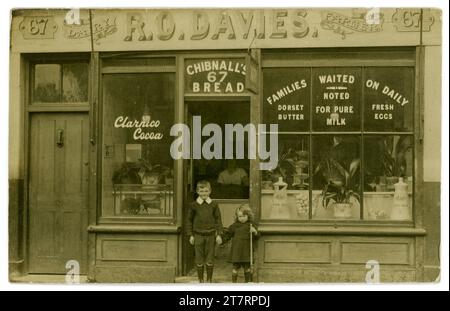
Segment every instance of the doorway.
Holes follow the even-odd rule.
[[[85,274],[87,270],[87,218],[89,162],[88,163],[89,122],[88,113],[37,113],[31,115],[29,172],[28,191],[29,196],[28,223],[28,272],[44,274],[63,274],[67,273],[66,264],[69,260],[76,260],[79,264],[81,274]]]
[[[222,155],[220,159],[214,158],[207,161],[202,154],[201,159],[194,159],[186,160],[184,167],[184,203],[183,218],[186,222],[187,207],[196,199],[196,183],[201,180],[207,180],[211,185],[212,189],[211,198],[217,202],[221,211],[223,227],[227,229],[234,221],[234,213],[236,208],[245,203],[249,203],[249,191],[250,161],[248,157],[248,138],[247,134],[242,138],[234,136],[232,140],[234,158],[236,158],[236,143],[241,143],[244,147],[244,159],[225,160],[225,147],[227,138],[225,132],[225,124],[238,124],[247,125],[250,121],[250,101],[227,101],[222,99],[213,101],[190,101],[186,103],[185,118],[191,130],[191,151],[194,152],[193,134],[194,120],[201,121],[201,128],[208,124],[216,124],[222,129]],[[228,259],[231,242],[216,247],[214,277],[215,282],[230,282],[231,264]],[[195,277],[194,248],[188,243],[188,237],[184,236],[183,243],[183,271],[185,275]],[[201,147],[214,134],[210,133],[210,136],[201,136],[201,144],[196,145]]]

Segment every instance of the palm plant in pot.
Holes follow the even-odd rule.
[[[382,145],[382,160],[383,170],[384,176],[382,177],[386,179],[387,189],[389,191],[394,191],[394,184],[398,182],[399,178],[405,176],[406,172],[406,153],[412,148],[412,144],[408,136],[398,138],[397,142],[395,142],[394,136],[387,136],[381,141]]]
[[[324,180],[324,184],[321,195],[322,199],[322,206],[326,209],[333,206],[334,212],[334,217],[347,219],[352,217],[352,208],[355,201],[359,203],[360,197],[358,192],[359,184],[355,179],[356,174],[360,165],[360,159],[353,159],[347,168],[340,164],[339,162],[332,158],[324,158],[319,164],[315,170],[315,174],[320,174]]]

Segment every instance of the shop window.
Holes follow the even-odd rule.
[[[88,100],[88,63],[63,63],[57,64],[35,64],[33,67],[34,77],[32,103],[86,103]]]
[[[263,122],[268,123],[277,123],[279,127],[279,161],[276,169],[262,172],[261,220],[293,220],[400,221],[413,221],[414,144],[413,121],[414,102],[414,67],[326,67],[322,66],[306,68],[263,68],[264,79]],[[302,103],[306,116],[297,122],[275,117],[281,105],[296,105]],[[306,87],[297,89],[274,105],[273,99],[284,84],[305,79]]]
[[[171,143],[170,128],[174,122],[174,94],[175,90],[173,73],[128,73],[126,74],[104,74],[103,79],[103,112],[102,185],[102,216],[118,216],[162,218],[170,219],[174,216],[173,193],[173,176],[174,162],[170,155],[170,147]]]

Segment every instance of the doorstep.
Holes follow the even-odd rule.
[[[231,282],[231,276],[229,275],[216,275],[218,276],[213,275],[213,282],[211,283],[218,284],[236,284]],[[181,276],[175,278],[175,283],[183,283],[200,284],[197,277],[191,276]],[[242,276],[238,276],[238,278],[237,283],[244,283],[244,277]],[[206,285],[209,283],[202,283],[202,284]]]
[[[65,285],[66,283],[66,276],[65,274],[61,275],[49,274],[30,274],[23,276],[11,277],[9,281],[13,283],[37,283]],[[87,276],[85,275],[81,275],[80,278],[80,284],[87,283],[88,283]],[[66,284],[69,285],[74,285],[72,284]]]

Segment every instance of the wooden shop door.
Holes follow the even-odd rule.
[[[31,119],[29,173],[29,256],[29,273],[62,274],[67,272],[66,263],[70,260],[78,260],[81,274],[87,272],[87,217],[88,195],[88,173],[89,165],[88,161],[89,121],[87,114],[79,113],[40,113],[33,114]]]

